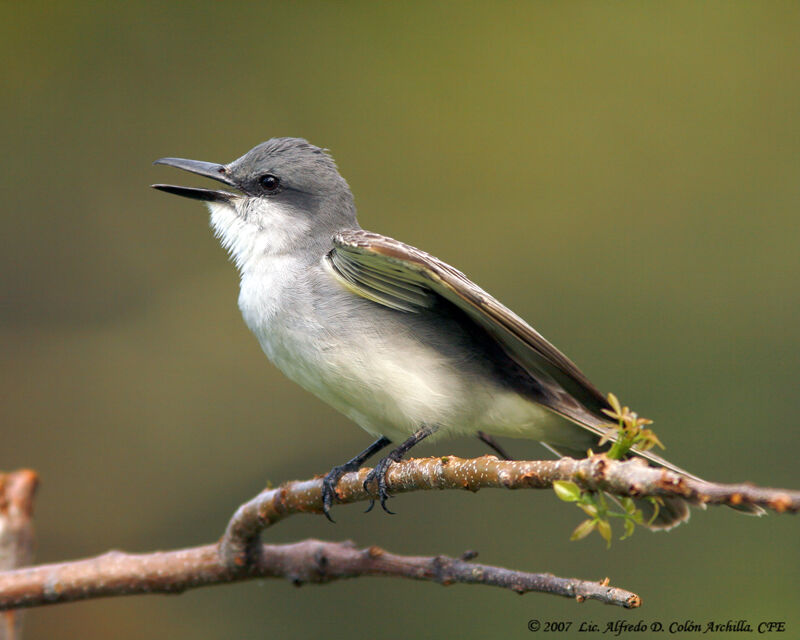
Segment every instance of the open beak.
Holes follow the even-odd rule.
[[[219,181],[228,185],[235,186],[224,165],[200,161],[178,158],[168,158],[157,159],[153,164],[160,164],[174,167]],[[187,187],[164,184],[153,184],[153,188],[184,197],[205,201],[229,202],[233,198],[240,197],[235,194],[220,190]]]

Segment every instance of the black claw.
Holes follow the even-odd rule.
[[[365,491],[369,492],[369,487],[374,481],[377,486],[377,497],[383,510],[389,514],[396,515],[386,506],[386,502],[390,497],[386,481],[386,474],[389,467],[396,461],[392,456],[388,456],[378,462],[374,469],[369,473],[363,484]],[[373,500],[365,513],[371,511],[374,506],[375,500]]]
[[[325,516],[331,523],[336,523],[330,514],[330,510],[337,496],[336,491],[336,487],[341,477],[350,470],[347,465],[342,465],[333,468],[323,479],[322,488],[322,494],[323,512]]]
[[[330,491],[326,481],[327,477],[323,479],[322,494],[323,511],[325,516],[330,520],[332,520],[329,512],[332,502]]]
[[[323,512],[328,521],[335,524],[335,520],[332,517],[330,513],[330,509],[332,505],[332,501],[329,495],[325,493],[323,488]]]
[[[389,497],[388,490],[386,483],[385,475],[393,461],[390,461],[381,471],[378,480],[379,493],[381,506],[386,513],[394,515],[394,512],[387,508],[386,502]]]
[[[386,506],[385,502],[385,498],[381,498],[381,505],[383,509],[387,514],[392,515],[396,515],[396,513],[392,511]]]

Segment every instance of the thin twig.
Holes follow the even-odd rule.
[[[641,600],[635,593],[609,586],[607,581],[593,582],[511,570],[443,556],[427,557],[401,556],[373,547],[358,549],[350,542],[326,542],[313,539],[285,545],[261,545],[247,572],[231,571],[222,564],[217,544],[174,551],[139,554],[110,552],[95,558],[17,570],[0,574],[0,609],[37,606],[103,597],[136,594],[172,594],[199,587],[257,578],[287,578],[296,585],[322,584],[341,579],[369,576],[383,576],[435,582],[444,585],[459,583],[496,586],[522,593],[537,591],[583,600],[591,599],[628,608],[640,607]]]

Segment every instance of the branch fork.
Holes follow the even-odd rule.
[[[173,551],[136,554],[113,552],[85,560],[0,571],[0,611],[101,597],[150,593],[178,593],[188,589],[255,578],[284,577],[297,585],[322,584],[341,579],[368,576],[399,577],[448,585],[458,583],[501,587],[520,593],[535,591],[570,597],[579,602],[591,599],[628,608],[640,607],[641,599],[636,594],[609,585],[608,580],[596,582],[519,571],[471,562],[476,554],[470,551],[458,558],[396,555],[374,546],[359,550],[352,542],[329,542],[312,539],[285,545],[261,544],[260,532],[296,513],[322,514],[322,476],[309,480],[290,482],[264,491],[237,509],[219,543]],[[588,491],[604,491],[620,496],[680,496],[698,504],[754,505],[780,513],[800,511],[800,491],[762,488],[747,484],[718,484],[687,477],[634,460],[620,462],[598,455],[589,458],[542,461],[500,461],[493,455],[468,460],[452,456],[408,460],[391,465],[386,474],[387,487],[392,494],[434,489],[458,489],[476,491],[486,488],[519,489],[552,488],[554,481],[571,481]],[[369,468],[343,475],[337,487],[337,501],[346,504],[373,499],[363,486]]]

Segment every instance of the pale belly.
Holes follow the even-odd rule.
[[[494,380],[474,355],[457,347],[436,349],[427,344],[422,331],[408,330],[409,318],[398,318],[397,313],[371,307],[374,303],[342,297],[333,306],[339,314],[321,313],[316,305],[297,302],[287,309],[264,299],[247,290],[244,281],[240,305],[244,318],[270,360],[288,377],[351,419],[373,436],[385,436],[394,442],[402,441],[424,425],[435,427],[437,435],[473,434],[477,431],[553,442],[562,440],[578,427]],[[269,292],[273,300],[279,283],[275,282]]]
[[[264,352],[285,375],[348,417],[374,436],[386,436],[395,442],[402,441],[424,425],[435,426],[438,435],[473,434],[480,430],[491,434],[558,442],[576,427],[556,414],[516,393],[456,367],[452,361],[418,343],[406,341],[388,350],[386,343],[366,338],[357,343],[324,344],[294,335],[291,330],[261,332],[258,338]]]

